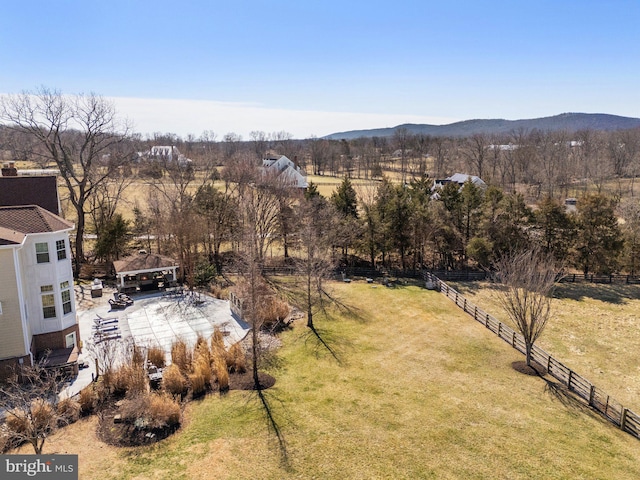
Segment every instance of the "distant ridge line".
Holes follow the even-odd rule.
[[[356,130],[333,133],[322,138],[337,140],[348,140],[365,137],[392,137],[398,129],[405,128],[409,133],[445,137],[464,137],[479,134],[498,135],[521,131],[527,132],[532,130],[553,131],[565,131],[572,133],[582,130],[613,131],[640,128],[640,118],[628,117],[597,113],[564,113],[554,116],[531,119],[512,120],[498,119],[475,119],[462,121],[444,125],[416,124],[404,124],[387,128]]]

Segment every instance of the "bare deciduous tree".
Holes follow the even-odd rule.
[[[7,425],[11,435],[18,443],[29,443],[33,447],[35,454],[41,455],[47,438],[53,433],[64,420],[58,413],[56,408],[60,399],[59,395],[64,384],[56,370],[43,368],[46,359],[31,366],[23,366],[12,375],[4,385],[0,386],[0,409],[4,412]]]
[[[298,214],[300,218],[298,236],[301,256],[296,262],[298,271],[303,277],[305,285],[304,308],[307,313],[307,326],[314,330],[313,317],[313,310],[322,300],[324,292],[324,282],[331,274],[333,270],[333,263],[330,258],[329,251],[329,244],[327,232],[331,229],[331,211],[328,207],[327,202],[321,196],[303,200],[298,208]]]
[[[74,266],[74,275],[78,277],[84,256],[83,241],[84,237],[87,200],[93,195],[96,188],[103,183],[123,164],[131,158],[131,152],[126,148],[122,148],[129,132],[128,125],[119,123],[113,104],[96,94],[67,96],[56,90],[43,88],[33,93],[27,92],[15,95],[6,95],[0,98],[0,119],[7,121],[9,127],[29,134],[42,150],[34,151],[45,158],[55,162],[67,187],[70,201],[77,215]]]
[[[551,301],[556,279],[556,263],[551,255],[543,254],[539,249],[532,249],[506,255],[497,260],[495,265],[498,279],[504,286],[500,300],[516,330],[523,336],[526,350],[526,360],[527,366],[531,366],[531,358],[533,346],[544,330],[551,314]]]

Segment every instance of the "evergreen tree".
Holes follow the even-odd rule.
[[[624,241],[615,212],[616,202],[601,194],[594,194],[583,197],[578,203],[577,234],[575,260],[575,266],[583,271],[585,276],[590,273],[603,274],[610,274],[618,269],[618,260],[624,246]]]
[[[543,253],[553,255],[554,258],[560,262],[566,259],[570,248],[575,238],[575,224],[572,217],[568,215],[564,206],[558,201],[550,197],[546,197],[538,204],[539,209],[535,212],[536,228],[539,232],[537,238]]]
[[[357,203],[357,194],[349,178],[345,176],[342,182],[335,192],[331,195],[331,200],[339,213],[346,217],[358,218]]]

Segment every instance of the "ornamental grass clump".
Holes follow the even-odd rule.
[[[79,419],[81,412],[81,407],[80,402],[72,398],[65,398],[56,405],[56,409],[58,417],[58,422],[59,426],[67,425],[75,422]]]
[[[164,368],[166,362],[165,355],[165,351],[159,346],[156,345],[149,347],[147,354],[148,361],[158,368]]]
[[[98,396],[93,384],[81,390],[78,397],[78,401],[80,408],[80,413],[83,415],[87,415],[92,413],[95,409],[97,405],[98,400]]]
[[[191,371],[192,357],[192,353],[184,340],[178,339],[172,344],[171,351],[171,356],[172,364],[177,366],[183,374],[187,374]]]
[[[229,373],[227,367],[227,363],[225,357],[220,355],[215,355],[213,361],[213,369],[215,373],[217,379],[218,387],[221,392],[226,392],[229,388]]]
[[[163,371],[162,388],[168,393],[174,396],[182,396],[187,389],[187,383],[178,366],[174,364],[172,364]]]
[[[227,364],[228,368],[231,372],[240,373],[246,373],[246,357],[244,351],[239,341],[230,347],[227,358],[228,363]]]

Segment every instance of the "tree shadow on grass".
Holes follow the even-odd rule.
[[[310,345],[312,350],[317,359],[322,356],[322,352],[326,352],[341,366],[343,365],[343,361],[339,352],[338,348],[345,342],[328,329],[321,329],[313,326],[308,328],[307,332],[303,336],[305,345]]]
[[[570,283],[561,283],[556,286],[554,298],[575,300],[580,301],[586,297],[608,303],[617,304],[625,304],[630,300],[635,300],[640,299],[640,285],[600,284]]]
[[[266,420],[269,432],[274,435],[280,457],[281,466],[286,470],[291,470],[289,455],[287,447],[287,443],[282,430],[281,424],[276,417],[276,413],[272,404],[273,400],[282,403],[273,395],[261,388],[255,390]]]
[[[611,425],[606,419],[599,414],[592,408],[581,398],[574,393],[565,385],[559,382],[540,376],[545,382],[544,392],[549,395],[552,399],[559,401],[562,406],[564,406],[568,413],[573,416],[586,415],[603,423]]]

